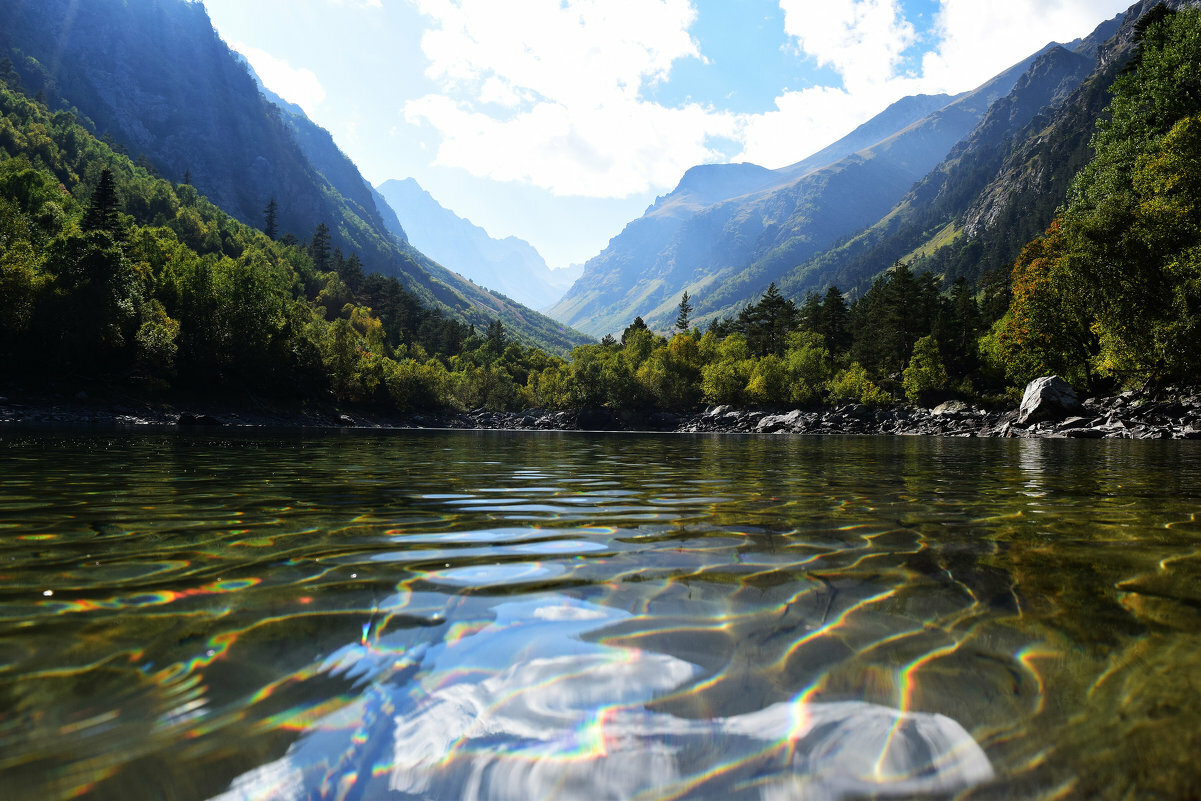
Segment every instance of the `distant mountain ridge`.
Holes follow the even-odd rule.
[[[498,239],[492,237],[483,229],[444,207],[412,178],[388,180],[374,189],[396,215],[401,225],[412,234],[412,244],[445,267],[480,285],[499,292],[534,309],[543,309],[555,303],[582,273],[582,267],[551,270],[536,249],[526,241],[514,236]]]
[[[1036,53],[973,91],[956,96],[916,96],[898,101],[839,141],[793,165],[773,171],[751,164],[692,167],[676,188],[611,240],[608,247],[586,264],[584,276],[548,313],[595,336],[620,330],[637,315],[659,329],[669,328],[682,291],[692,293],[696,320],[734,312],[770,283],[852,233],[877,222],[978,123],[992,103],[1009,92],[1036,57]]]

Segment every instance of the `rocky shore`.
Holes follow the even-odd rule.
[[[530,409],[519,412],[476,411],[465,413],[391,415],[342,410],[334,406],[321,409],[289,408],[260,403],[143,401],[124,397],[93,398],[88,395],[17,398],[0,394],[0,425],[39,426],[82,425],[111,426],[174,426],[194,429],[228,427],[300,428],[383,428],[547,431],[625,431],[709,433],[829,435],[913,435],[971,437],[1173,439],[1201,439],[1201,388],[1171,388],[1076,400],[1067,385],[1050,377],[1031,382],[1020,409],[990,409],[953,399],[930,409],[906,405],[873,408],[860,405],[771,410],[719,406],[693,414],[592,409],[569,411]],[[1031,400],[1031,388],[1040,382],[1053,388],[1043,398]]]

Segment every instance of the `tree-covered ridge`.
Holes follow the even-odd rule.
[[[562,354],[589,338],[509,299],[474,284],[435,263],[391,232],[356,166],[339,151],[327,132],[306,120],[296,120],[261,95],[241,59],[231,51],[214,30],[202,3],[179,0],[19,0],[0,4],[0,57],[9,57],[29,94],[42,97],[52,109],[78,110],[84,125],[118,150],[173,181],[192,184],[218,207],[246,225],[258,226],[269,199],[276,199],[278,232],[305,238],[320,221],[328,224],[332,245],[359,255],[368,271],[396,277],[422,303],[466,324],[484,328],[491,319],[501,319],[516,339]]]
[[[1009,376],[1015,380],[1052,369],[1067,373],[1078,383],[1091,384],[1096,376],[1126,384],[1197,380],[1201,355],[1201,9],[1172,12],[1158,5],[1139,22],[1140,49],[1132,66],[1114,82],[1108,113],[1091,141],[1096,155],[1075,180],[1066,208],[1044,236],[1024,250],[1013,272],[1013,302],[988,342],[1010,365]]]
[[[69,112],[54,112],[8,87],[0,90],[0,358],[10,376],[79,379],[119,376],[185,389],[223,388],[321,400],[331,392],[341,400],[405,409],[474,404],[474,375],[461,353],[495,347],[464,324],[422,304],[394,278],[364,273],[361,261],[330,246],[328,227],[319,225],[308,245],[276,240],[225,215],[188,184],[170,184],[95,139]],[[511,360],[521,365],[528,356],[537,367],[550,358],[539,351],[506,344]]]

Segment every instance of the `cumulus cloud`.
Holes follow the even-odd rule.
[[[315,74],[309,69],[292,67],[289,63],[262,50],[239,43],[231,46],[247,59],[265,86],[286,100],[301,106],[311,117],[315,108],[323,102],[326,96],[326,91]]]
[[[476,176],[531,184],[561,195],[620,197],[671,187],[689,166],[722,159],[721,143],[742,147],[736,158],[776,168],[796,161],[832,142],[906,94],[957,93],[974,87],[1052,40],[1066,41],[1088,33],[1104,16],[1121,10],[1129,0],[1014,0],[1003,4],[964,0],[941,0],[932,29],[919,33],[896,0],[779,0],[786,32],[798,56],[837,74],[837,84],[782,92],[771,110],[755,114],[737,114],[694,103],[669,107],[649,101],[647,89],[670,78],[674,63],[705,57],[689,31],[698,13],[688,0],[412,0],[431,23],[420,44],[429,63],[426,73],[439,89],[404,105],[405,120],[432,128],[439,136],[436,164],[464,168]],[[342,3],[373,4],[378,0],[333,0]],[[268,85],[287,96],[261,71]],[[927,52],[914,59],[918,46]]]
[[[404,109],[409,122],[431,124],[442,137],[436,163],[464,168],[479,176],[528,182],[557,193],[619,198],[672,183],[690,166],[718,157],[709,141],[736,134],[736,116],[693,104],[670,108],[643,100],[644,89],[667,78],[676,60],[702,57],[689,31],[697,13],[688,0],[519,0],[502,4],[490,0],[417,0],[418,8],[433,21],[421,47],[430,62],[427,73],[443,90],[409,102]]]
[[[915,94],[953,94],[969,91],[1052,41],[1066,42],[1088,34],[1103,19],[1125,9],[1129,0],[1012,0],[1006,3],[983,3],[978,0],[941,0],[933,27],[922,42],[896,0],[780,0],[787,31],[801,53],[840,75],[842,85],[787,92],[777,98],[774,110],[744,118],[742,128],[744,149],[739,158],[776,168],[792,163],[834,141],[903,96]],[[916,72],[902,69],[904,54],[917,43],[927,49]]]
[[[916,41],[916,30],[903,16],[897,0],[826,0],[816,3],[811,0],[780,0],[780,6],[784,13],[785,32],[794,38],[803,53],[816,59],[819,65],[831,67],[841,76],[845,89],[851,92],[890,80],[902,58],[902,53]]]
[[[942,0],[935,24],[939,46],[923,58],[922,73],[927,84],[955,91],[961,91],[976,86],[1052,41],[1065,42],[1087,35],[1104,19],[1125,10],[1130,0],[1010,0],[1004,3],[982,3],[977,0]]]
[[[920,79],[899,73],[905,51],[917,42],[917,31],[904,16],[897,0],[826,0],[817,4],[811,0],[780,0],[786,34],[792,37],[800,54],[839,74],[841,86],[822,86],[787,92],[776,98],[774,110],[745,117],[742,122],[743,151],[738,158],[776,168],[794,162],[834,141],[903,95],[922,90]]]

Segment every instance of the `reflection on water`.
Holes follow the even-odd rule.
[[[1201,792],[1201,614],[1201,450],[1191,443],[395,433],[308,437],[9,433],[0,442],[0,798],[293,799],[823,798],[960,796],[975,798],[1185,797]]]
[[[424,798],[529,800],[571,797],[602,799],[645,797],[676,798],[700,792],[711,798],[838,798],[870,792],[901,794],[940,792],[968,787],[993,776],[987,758],[963,728],[944,716],[898,711],[861,702],[806,703],[802,698],[736,716],[687,719],[648,710],[645,705],[700,678],[703,670],[671,655],[584,641],[580,636],[631,617],[629,613],[553,595],[500,603],[491,609],[496,619],[464,635],[452,634],[433,645],[398,634],[365,639],[334,654],[322,668],[332,674],[345,672],[370,683],[351,704],[316,722],[285,757],[237,779],[220,801],[266,798],[293,799],[320,797],[324,788],[341,785],[373,798],[392,792]],[[440,610],[441,598],[408,596],[394,601],[397,611]]]

